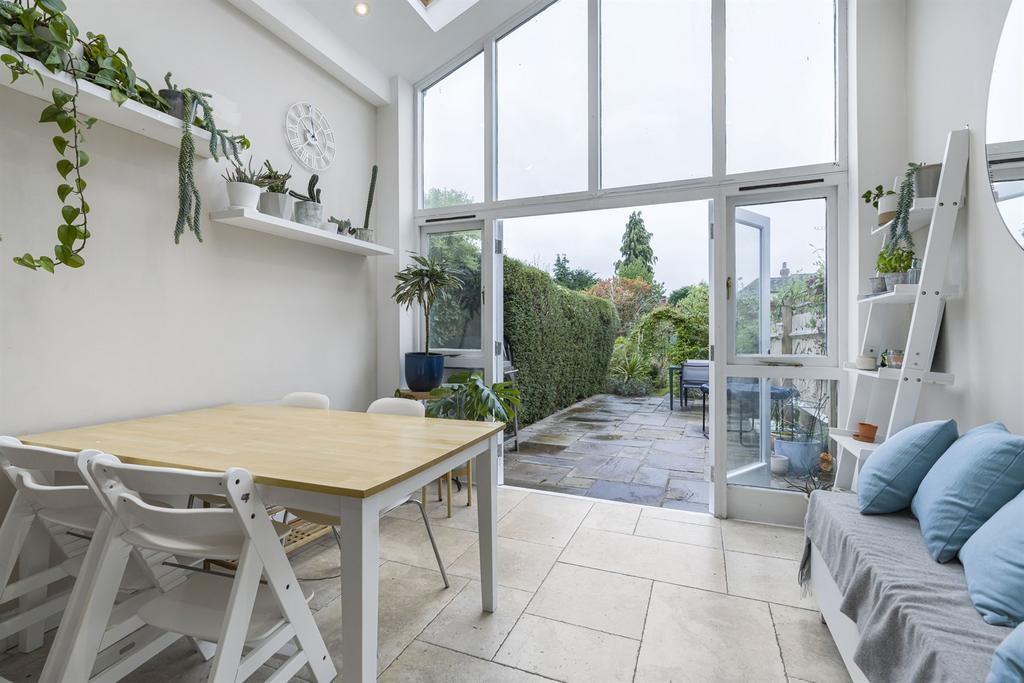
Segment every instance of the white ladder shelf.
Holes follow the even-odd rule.
[[[863,371],[847,367],[855,383],[845,429],[831,429],[830,437],[836,443],[837,461],[835,485],[837,489],[854,490],[861,465],[881,442],[914,422],[922,389],[925,384],[950,384],[955,379],[950,374],[931,371],[946,299],[959,295],[959,289],[947,287],[945,283],[957,217],[963,202],[969,153],[970,131],[964,129],[951,131],[948,136],[937,193],[935,199],[915,202],[915,229],[929,225],[922,261],[920,283],[916,285],[898,285],[892,293],[861,299],[860,303],[868,306],[867,319],[859,354],[877,357],[887,348],[904,348],[904,363],[901,369],[886,368],[878,371]],[[861,421],[879,425],[876,443],[864,443],[851,438]],[[923,222],[921,212],[930,213],[930,222]],[[884,231],[876,228],[874,234]]]

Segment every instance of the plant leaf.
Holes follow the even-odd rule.
[[[68,141],[64,137],[60,136],[54,136],[52,140],[55,148],[61,155],[63,155],[68,145]]]
[[[67,115],[63,108],[57,105],[48,105],[41,113],[39,121],[41,123],[58,121],[59,116],[67,116]]]
[[[45,10],[52,14],[59,14],[64,12],[67,8],[62,0],[37,0],[39,6]]]
[[[74,222],[81,213],[79,209],[69,205],[66,205],[62,207],[61,213],[66,223],[70,224]]]
[[[66,200],[67,197],[73,190],[72,186],[67,184],[61,184],[57,189],[57,194],[59,198],[62,202]]]
[[[46,256],[41,256],[38,260],[38,265],[51,274],[54,273],[54,267],[55,265],[52,259]]]
[[[66,178],[69,173],[74,169],[74,164],[70,160],[64,159],[60,159],[56,164],[56,168],[62,177]]]
[[[75,182],[76,186],[77,193],[82,193],[87,185],[86,181],[81,178],[77,178]]]
[[[79,169],[87,165],[90,159],[87,153],[83,150],[78,150],[78,163]]]
[[[59,226],[57,231],[58,239],[61,245],[70,248],[79,237],[77,227],[65,224]]]
[[[75,127],[74,119],[66,113],[63,113],[57,117],[56,122],[58,126],[63,133],[67,133]]]
[[[119,89],[115,87],[111,89],[111,97],[114,102],[119,106],[120,106],[130,98]]]

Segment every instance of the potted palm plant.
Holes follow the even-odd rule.
[[[405,354],[405,372],[407,385],[413,391],[430,391],[440,386],[443,377],[444,359],[442,354],[430,353],[430,318],[431,310],[436,300],[446,289],[461,286],[462,282],[455,274],[446,261],[424,256],[413,256],[413,262],[395,275],[397,284],[392,296],[397,303],[411,309],[413,305],[418,304],[422,307],[425,318],[424,352],[410,352]]]

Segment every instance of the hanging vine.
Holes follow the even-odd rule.
[[[914,251],[914,243],[909,227],[910,212],[913,206],[915,195],[915,176],[922,163],[912,163],[908,164],[899,188],[896,213],[890,224],[887,243],[885,249],[885,253],[891,256],[899,249]]]

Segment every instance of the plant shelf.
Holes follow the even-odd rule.
[[[862,376],[874,379],[890,381],[895,381],[900,379],[902,373],[902,369],[885,367],[874,370],[866,370],[858,369],[853,363],[847,363],[843,366],[848,370]],[[912,376],[920,376],[922,382],[933,384],[952,384],[954,381],[954,375],[949,373],[935,372],[926,372],[920,373],[911,370]]]
[[[262,213],[254,209],[241,208],[218,211],[210,213],[210,219],[215,222],[256,231],[298,241],[366,256],[393,255],[393,249],[348,236],[340,235]]]
[[[935,206],[936,198],[920,198],[915,200],[910,212],[908,228],[912,232],[919,230],[930,225]],[[882,225],[872,229],[871,234],[876,235],[884,233],[888,231],[892,221],[890,221]]]
[[[875,295],[870,295],[859,298],[858,303],[899,304],[914,304],[919,295],[919,285],[915,284],[907,285],[896,285],[893,291]],[[941,295],[943,299],[947,299],[959,296],[959,288],[955,288],[945,291]]]
[[[167,144],[175,148],[179,147],[182,133],[182,122],[178,119],[130,99],[119,106],[113,100],[109,90],[84,80],[79,80],[79,93],[77,105],[80,114]],[[43,76],[43,86],[33,74],[21,75],[16,82],[11,83],[5,66],[0,76],[0,84],[22,93],[50,102],[52,89],[56,88],[73,95],[75,91],[74,79],[62,70],[51,74],[40,62],[0,46],[0,54],[10,54],[23,58],[26,64],[35,69]],[[211,158],[209,148],[210,133],[193,125],[192,131],[196,140],[195,152],[198,157]]]
[[[837,429],[829,429],[829,436],[839,447],[843,448],[852,453],[860,460],[865,453],[870,453],[880,446],[882,442],[864,442],[854,439],[852,431]]]

